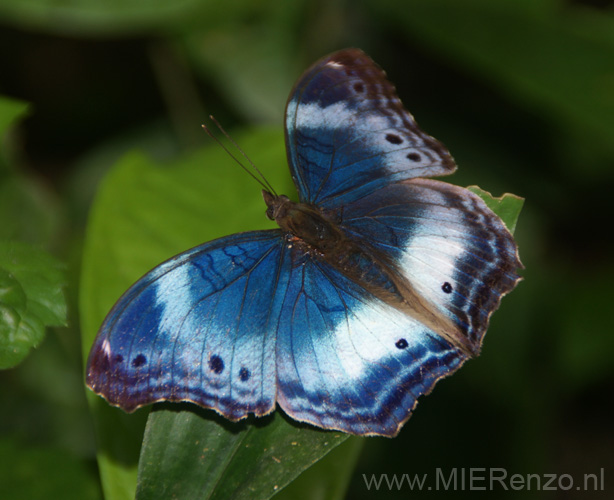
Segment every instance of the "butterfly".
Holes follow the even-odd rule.
[[[502,222],[479,197],[466,189],[430,178],[454,173],[456,165],[443,144],[421,131],[381,69],[362,50],[346,48],[318,61],[303,74],[289,96],[285,117],[287,156],[300,202],[263,190],[267,216],[278,223],[279,229],[239,233],[208,242],[171,258],[146,274],[121,297],[104,320],[89,355],[86,379],[90,389],[128,412],[157,401],[189,401],[214,410],[232,421],[272,413],[278,404],[294,420],[358,435],[395,436],[410,416],[420,396],[429,393],[438,380],[456,371],[466,360],[478,354],[492,313],[519,281],[520,262],[515,241]]]

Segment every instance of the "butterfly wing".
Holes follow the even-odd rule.
[[[468,339],[475,354],[479,349],[491,315],[499,305],[502,296],[511,291],[520,279],[516,270],[522,267],[513,237],[502,222],[477,195],[464,188],[430,179],[412,179],[388,185],[345,207],[340,225],[349,236],[363,242],[376,255],[382,255],[392,266],[417,292],[457,325],[459,332]]]
[[[301,201],[316,204],[324,209],[342,206],[373,190],[395,181],[409,178],[438,176],[452,173],[457,166],[443,145],[420,130],[411,114],[405,110],[392,85],[386,78],[385,74],[371,59],[358,49],[348,49],[336,53],[317,62],[300,78],[290,96],[286,110],[286,144],[289,163]]]
[[[283,237],[279,230],[237,234],[207,243],[179,255],[152,270],[131,287],[117,303],[105,319],[90,353],[87,370],[87,384],[95,392],[105,397],[110,403],[129,411],[156,401],[191,401],[208,408],[213,408],[233,421],[252,413],[263,416],[274,409],[276,389],[275,360],[275,329],[270,326],[278,316],[273,298],[278,287],[284,290],[284,277],[290,274],[282,268]]]
[[[353,434],[394,436],[409,417],[419,396],[429,392],[438,379],[457,369],[467,357],[462,352],[417,321],[381,300],[314,255],[304,254],[293,258],[292,274],[285,294],[281,298],[281,312],[278,325],[277,362],[278,402],[285,412],[297,420],[309,422],[323,428],[342,430]]]

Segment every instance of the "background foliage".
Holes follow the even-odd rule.
[[[322,55],[347,46],[361,47],[385,68],[403,100],[425,130],[447,144],[461,168],[450,180],[459,185],[476,184],[498,196],[507,190],[527,198],[516,232],[525,269],[524,280],[495,315],[480,358],[471,362],[422,401],[398,438],[348,439],[279,494],[294,498],[406,498],[410,491],[368,491],[362,474],[433,473],[437,468],[504,467],[512,473],[567,473],[575,477],[605,469],[607,488],[614,470],[613,333],[609,311],[614,273],[611,255],[611,194],[614,171],[614,9],[610,0],[457,0],[263,1],[148,0],[102,1],[0,0],[0,95],[0,220],[0,302],[20,312],[30,297],[47,299],[47,307],[37,308],[19,357],[0,355],[3,366],[22,364],[0,372],[0,481],[3,498],[102,498],[128,498],[134,495],[138,456],[147,410],[127,417],[93,396],[88,407],[83,382],[83,356],[105,312],[131,281],[164,258],[213,237],[266,225],[258,188],[199,129],[209,113],[216,115],[279,190],[290,193],[281,126],[285,99],[300,72]],[[293,463],[269,449],[269,465],[241,453],[210,494],[214,497],[271,483],[263,497],[275,492],[317,458],[335,433],[299,434],[314,455]],[[278,414],[269,422],[248,421],[245,429],[227,428],[237,450],[257,439],[242,431],[260,427],[288,436],[295,428]],[[508,498],[606,498],[607,492],[507,491]],[[159,464],[177,440],[152,440],[148,464]],[[8,268],[4,256],[18,254],[28,262],[25,280]],[[135,220],[149,239],[137,248],[116,243],[131,240]],[[145,437],[151,437],[151,425],[168,425],[169,408],[154,411]],[[62,285],[68,305],[68,319],[57,291]],[[140,482],[139,496],[150,498],[146,482]],[[411,492],[414,497],[434,497],[436,492]],[[155,469],[143,469],[140,477],[156,477]],[[201,421],[223,427],[207,414]],[[456,491],[455,498],[470,497],[470,491]]]

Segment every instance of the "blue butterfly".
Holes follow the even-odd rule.
[[[299,194],[300,203],[263,190],[268,215],[281,229],[234,234],[193,248],[161,264],[136,282],[119,300],[105,319],[90,353],[87,369],[87,385],[111,403],[128,411],[158,401],[190,401],[216,411],[234,422],[252,413],[260,417],[274,411],[276,403],[295,420],[352,434],[395,436],[411,414],[419,396],[428,393],[439,379],[455,371],[469,358],[478,354],[490,317],[504,295],[516,286],[520,264],[514,239],[499,218],[475,195],[466,189],[429,178],[452,173],[457,167],[443,144],[419,130],[411,114],[405,110],[383,71],[359,49],[345,49],[317,62],[297,81],[286,108],[286,144],[291,172]]]

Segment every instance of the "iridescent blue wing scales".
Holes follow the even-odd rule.
[[[273,298],[278,291],[284,289],[288,274],[282,267],[283,236],[279,230],[242,233],[210,242],[183,253],[152,270],[128,290],[108,315],[92,348],[88,364],[87,383],[95,392],[103,395],[111,403],[131,411],[143,405],[163,400],[190,401],[214,409],[234,421],[250,413],[265,415],[275,408],[275,345],[276,331],[270,325],[279,314]]]
[[[300,421],[305,421],[324,428],[337,429],[354,434],[394,436],[409,417],[419,396],[429,392],[438,379],[457,369],[467,359],[464,354],[418,322],[382,301],[329,265],[314,257],[305,256],[294,258],[291,280],[282,301],[278,327],[277,354],[278,402],[287,414]]]

